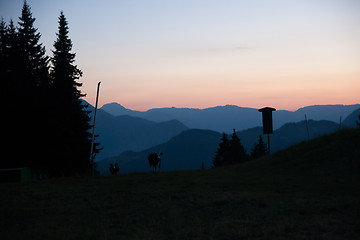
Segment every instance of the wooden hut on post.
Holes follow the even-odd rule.
[[[262,113],[263,130],[263,134],[267,134],[268,136],[268,151],[270,154],[270,137],[269,135],[273,133],[273,129],[272,112],[277,110],[274,108],[269,107],[265,107],[258,110],[258,111]]]

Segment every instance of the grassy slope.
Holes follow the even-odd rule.
[[[0,183],[0,230],[2,239],[28,238],[33,239],[218,239],[236,239],[240,238],[263,239],[360,239],[360,170],[359,166],[360,152],[360,130],[350,130],[322,137],[309,142],[300,144],[265,158],[239,165],[204,171],[183,171],[154,174],[135,174],[104,178],[69,178],[20,183]]]

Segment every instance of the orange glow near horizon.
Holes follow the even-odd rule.
[[[291,76],[292,81],[287,80],[288,76],[269,78],[262,80],[257,79],[237,81],[226,79],[218,82],[214,80],[192,80],[183,81],[179,84],[180,80],[166,83],[161,79],[156,80],[152,79],[145,84],[141,84],[134,79],[132,83],[122,88],[115,88],[103,81],[101,88],[99,107],[107,103],[116,102],[127,108],[134,110],[143,111],[153,108],[166,107],[172,107],[205,108],[230,104],[245,107],[260,108],[264,106],[272,106],[278,109],[293,111],[305,106],[314,105],[341,104],[348,105],[360,103],[360,97],[359,90],[360,88],[359,73],[346,75],[326,74],[311,78],[311,76]],[[95,88],[92,94],[89,93],[86,100],[92,103],[95,101]]]
[[[41,38],[50,57],[57,27],[57,16],[62,9],[69,23],[69,35],[73,42],[73,50],[76,55],[76,65],[85,73],[80,80],[83,84],[81,91],[87,94],[86,100],[94,105],[97,82],[101,81],[99,106],[112,102],[116,102],[130,109],[142,111],[159,107],[172,107],[205,108],[229,104],[244,107],[260,108],[266,106],[272,106],[278,109],[293,110],[310,105],[341,104],[347,105],[360,103],[360,13],[360,2],[349,0],[289,1],[285,0],[273,1],[260,0],[252,1],[164,1],[160,4],[155,4],[151,1],[111,1],[104,3],[100,1],[89,4],[83,0],[77,1],[38,1],[30,2],[36,19],[35,25],[41,33]],[[8,1],[8,9],[0,8],[1,14],[5,20],[17,18],[22,1]]]
[[[84,75],[78,80],[84,85],[79,89],[88,95],[84,99],[94,106],[97,82],[101,81],[99,106],[112,102],[116,102],[130,109],[144,111],[152,108],[171,107],[205,108],[229,104],[244,107],[260,108],[266,106],[272,106],[277,109],[292,110],[311,105],[342,104],[347,105],[360,103],[360,1],[348,0],[313,0],[290,1],[286,0],[270,1],[266,0],[240,1],[208,1],[204,0],[158,1],[139,0],[135,1],[92,1],[90,5],[87,0],[67,1],[28,1],[36,21],[34,25],[41,35],[40,41],[45,48],[48,56],[52,57],[53,46],[56,36],[59,12],[63,10],[69,25],[69,35],[73,44],[72,52],[76,53],[75,63]],[[11,19],[18,19],[23,4],[22,0],[0,2],[0,15],[8,24]]]

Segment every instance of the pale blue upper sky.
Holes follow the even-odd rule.
[[[59,14],[62,9],[69,23],[70,35],[74,45],[73,50],[77,53],[76,62],[84,74],[82,91],[88,94],[87,101],[94,103],[96,83],[102,80],[100,104],[114,101],[133,109],[140,110],[156,107],[174,106],[179,107],[206,107],[228,104],[253,107],[269,105],[282,109],[292,109],[313,104],[360,103],[360,0],[279,0],[275,1],[257,0],[248,1],[212,0],[153,1],[149,0],[114,1],[58,0],[27,0],[36,19],[35,25],[42,34],[42,40],[50,56],[56,36]],[[0,2],[0,14],[7,23],[12,18],[16,23],[21,13],[23,0],[6,0]]]

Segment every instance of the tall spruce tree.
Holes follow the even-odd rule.
[[[7,42],[7,36],[8,38],[7,31],[7,27],[5,22],[1,16],[0,21],[0,68],[1,84],[6,86],[1,88],[1,97],[3,98],[7,93],[8,83],[9,85],[8,80],[6,77],[7,70],[6,65],[7,59],[6,54],[8,45]]]
[[[20,101],[23,96],[22,93],[25,92],[24,84],[19,84],[26,81],[26,79],[21,77],[24,67],[20,64],[22,59],[19,59],[19,56],[23,55],[20,50],[19,45],[19,35],[17,30],[14,25],[13,21],[11,19],[8,26],[1,18],[0,23],[0,70],[2,89],[1,95],[3,102],[7,102],[6,106],[11,105],[11,106],[18,105],[25,102],[27,105],[27,99],[24,101]]]
[[[4,93],[2,96],[6,96],[6,100],[13,102],[14,99],[12,97],[15,90],[15,82],[14,77],[16,72],[19,68],[18,59],[20,52],[18,46],[18,33],[16,29],[12,20],[11,19],[8,27],[2,18],[0,21],[0,71],[2,82]]]
[[[68,175],[78,172],[87,172],[92,168],[89,159],[90,142],[89,123],[90,118],[80,98],[86,95],[78,89],[82,84],[75,81],[81,77],[82,73],[74,64],[75,58],[75,53],[71,53],[72,43],[68,36],[68,29],[67,22],[62,12],[59,18],[59,30],[54,46],[51,71],[49,71],[49,59],[45,54],[45,49],[40,42],[41,35],[34,26],[35,19],[32,15],[30,7],[25,1],[22,10],[18,29],[12,22],[7,26],[3,19],[0,20],[0,78],[2,83],[1,94],[2,100],[6,100],[5,108],[6,116],[4,125],[9,129],[3,134],[7,142],[3,146],[3,154],[11,157],[7,159],[3,158],[0,162],[0,167],[30,167],[47,168],[52,175]],[[95,148],[95,154],[101,149]],[[100,144],[96,143],[95,147]]]
[[[39,92],[42,91],[42,86],[48,86],[50,82],[49,79],[49,59],[45,54],[45,49],[40,41],[41,34],[38,31],[34,26],[35,19],[32,15],[30,7],[25,0],[19,20],[19,27],[15,28],[12,19],[7,27],[5,23],[1,18],[0,25],[0,57],[1,65],[0,69],[1,75],[6,91],[6,95],[8,102],[19,105],[20,103],[25,110],[30,105],[36,105],[40,101],[41,101]]]
[[[26,97],[27,93],[36,94],[36,90],[32,90],[40,86],[45,86],[49,84],[49,68],[48,64],[50,59],[44,54],[46,53],[45,48],[40,41],[41,34],[39,33],[37,28],[34,27],[35,18],[32,15],[30,7],[25,0],[24,3],[20,19],[19,17],[18,42],[20,50],[20,54],[18,57],[18,63],[21,68],[19,81],[20,79],[22,87],[26,89],[25,94]]]
[[[84,96],[78,88],[83,85],[76,81],[82,76],[82,72],[77,67],[74,63],[76,54],[72,52],[72,42],[68,35],[69,34],[68,25],[65,15],[61,12],[59,18],[59,24],[57,38],[54,44],[53,56],[51,59],[52,64],[51,73],[54,96],[53,101],[56,107],[56,118],[57,124],[56,145],[58,149],[57,162],[55,170],[58,174],[69,175],[76,173],[83,173],[91,171],[91,164],[89,160],[90,142],[90,135],[89,130],[91,127],[89,124],[90,117],[88,115],[90,111],[85,111],[85,106],[80,98]]]
[[[18,61],[18,56],[21,55],[20,49],[19,46],[19,42],[18,37],[19,39],[19,34],[12,20],[11,19],[7,29],[7,36],[6,41],[7,39],[6,56],[7,60],[6,61],[7,73],[10,77],[12,82],[14,82],[13,76],[15,75],[17,70],[19,70]]]
[[[0,23],[0,83],[2,87],[0,89],[0,101],[7,104],[3,104],[3,110],[5,113],[2,118],[3,126],[7,126],[5,127],[8,128],[2,131],[2,136],[4,140],[2,144],[2,152],[3,156],[0,159],[0,168],[6,168],[12,166],[9,164],[6,156],[11,156],[12,151],[11,146],[12,146],[11,142],[14,142],[15,139],[11,139],[13,134],[9,130],[13,127],[11,123],[12,123],[12,115],[8,116],[9,112],[11,108],[8,103],[10,94],[11,90],[10,89],[11,82],[9,80],[8,75],[8,71],[7,66],[8,58],[7,54],[9,45],[8,40],[8,28],[5,22],[1,16]],[[13,162],[14,165],[18,163]]]
[[[45,54],[45,49],[40,42],[41,35],[34,26],[35,18],[32,17],[31,9],[25,0],[19,20],[19,28],[15,27],[12,20],[4,29],[4,22],[0,23],[1,39],[1,79],[5,94],[1,95],[6,99],[5,112],[7,113],[4,125],[10,130],[5,134],[6,144],[4,154],[11,157],[7,164],[10,167],[20,167],[29,166],[36,167],[43,166],[46,158],[44,148],[46,149],[47,143],[48,132],[46,128],[47,122],[44,104],[44,87],[49,85],[50,81],[49,74],[48,58]]]

